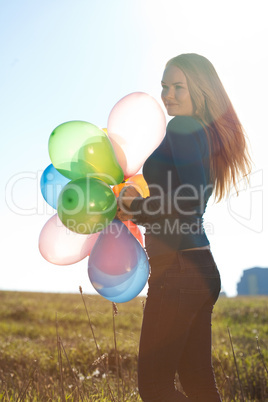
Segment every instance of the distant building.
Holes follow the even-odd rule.
[[[238,295],[268,295],[268,268],[253,267],[255,268],[248,269],[243,271],[243,275],[240,281],[237,285],[237,291]]]

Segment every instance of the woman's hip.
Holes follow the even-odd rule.
[[[156,291],[164,294],[179,293],[193,297],[195,294],[212,296],[213,303],[217,300],[220,290],[221,284],[219,272],[213,256],[209,249],[188,250],[165,254],[150,258],[149,261],[151,267],[151,271],[149,279],[149,294]]]

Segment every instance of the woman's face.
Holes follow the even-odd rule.
[[[164,104],[167,110],[168,115],[172,116],[176,116],[185,115],[189,116],[193,115],[193,106],[190,94],[189,92],[186,78],[183,72],[177,67],[172,64],[165,69],[161,83],[162,85],[162,91],[161,96]]]

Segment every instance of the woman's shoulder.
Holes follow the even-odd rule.
[[[203,126],[198,120],[191,116],[176,116],[168,123],[167,128],[167,139],[170,143],[173,149],[180,149],[180,152],[185,152],[188,156],[193,153],[198,152],[204,157],[209,157],[209,146],[207,136]]]
[[[191,116],[176,116],[170,120],[167,126],[167,131],[170,131],[179,134],[189,134],[201,131],[205,131],[204,130],[200,122],[193,117]]]

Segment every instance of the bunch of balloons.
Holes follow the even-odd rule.
[[[137,225],[130,221],[122,222],[116,219],[117,205],[116,198],[123,187],[129,185],[135,186],[144,198],[149,196],[148,186],[142,175],[137,173],[147,158],[163,139],[166,125],[164,113],[156,100],[147,94],[137,92],[126,96],[115,105],[109,115],[107,129],[101,129],[93,124],[82,121],[72,121],[61,124],[54,129],[49,138],[49,154],[52,163],[44,171],[41,178],[41,192],[47,203],[58,212],[44,225],[39,238],[39,249],[45,260],[58,265],[70,265],[88,257],[88,273],[90,281],[97,292],[107,299],[116,302],[126,302],[137,296],[146,284],[149,273],[149,263],[143,247],[142,235]]]

